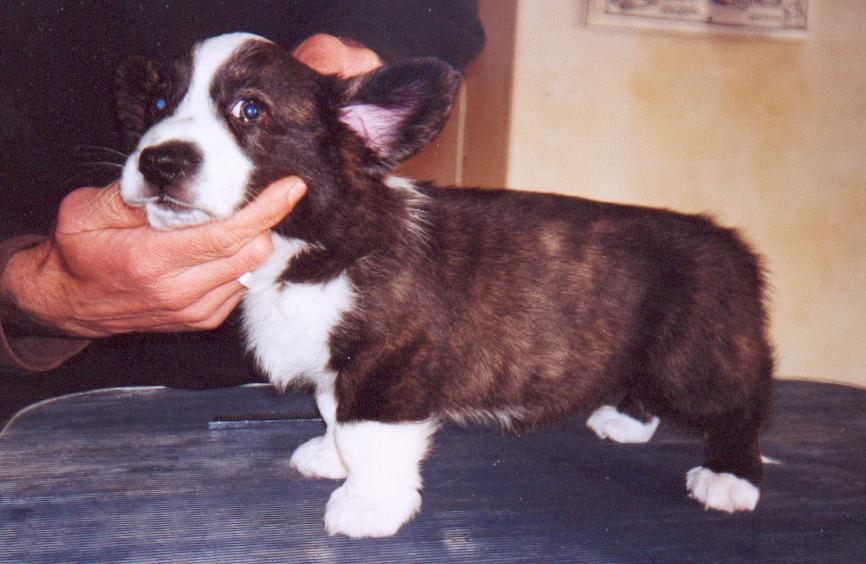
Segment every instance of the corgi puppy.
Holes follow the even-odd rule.
[[[432,58],[403,61],[350,80],[316,74],[276,44],[254,35],[238,33],[209,38],[175,61],[159,62],[130,58],[116,75],[118,115],[132,151],[121,175],[122,194],[128,205],[143,206],[154,229],[172,229],[228,217],[277,178],[298,174],[309,186],[306,196],[273,232],[274,253],[254,275],[242,304],[245,333],[258,364],[278,388],[303,383],[312,389],[327,430],[295,450],[290,463],[305,476],[346,480],[331,495],[324,514],[327,532],[363,538],[392,535],[421,509],[421,465],[437,427],[447,421],[491,420],[509,427],[531,427],[595,407],[588,424],[600,437],[622,442],[647,442],[662,417],[700,433],[706,440],[706,459],[685,475],[687,493],[706,507],[728,512],[754,510],[763,478],[758,437],[770,413],[773,360],[768,338],[761,262],[739,235],[703,216],[524,191],[441,187],[392,176],[392,169],[426,145],[446,122],[461,76],[453,67]]]

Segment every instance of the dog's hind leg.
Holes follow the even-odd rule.
[[[763,470],[759,444],[760,421],[764,416],[745,418],[740,415],[735,415],[720,419],[706,437],[707,456],[704,464],[689,471],[686,476],[686,486],[691,497],[703,504],[705,508],[724,511],[729,513],[754,510],[760,497],[760,487],[763,482]]]
[[[629,392],[617,406],[605,405],[595,410],[587,420],[587,426],[594,431],[599,438],[621,443],[644,443],[649,441],[655,432],[660,422],[659,418],[648,413],[645,409],[643,403]]]

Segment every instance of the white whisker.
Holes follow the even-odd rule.
[[[112,154],[125,160],[128,156],[127,154],[111,147],[94,145],[85,145],[77,145],[74,152],[79,153],[96,153],[100,152]]]
[[[122,163],[118,163],[103,161],[91,161],[89,162],[81,162],[76,164],[79,166],[87,166],[93,168],[97,168],[101,167],[123,169],[124,165]]]

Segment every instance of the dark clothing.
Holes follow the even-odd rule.
[[[60,200],[68,191],[82,185],[105,185],[120,175],[117,166],[85,164],[97,162],[123,163],[123,157],[101,148],[118,148],[111,84],[114,68],[123,56],[134,53],[152,57],[172,57],[205,37],[236,30],[256,33],[291,48],[314,33],[326,33],[355,39],[378,53],[386,61],[415,56],[436,56],[462,67],[478,53],[485,42],[474,2],[455,0],[314,0],[238,2],[216,0],[79,2],[37,0],[0,4],[0,103],[5,110],[0,125],[0,250],[12,236],[29,233],[48,234]],[[37,374],[27,374],[27,355],[38,356],[44,344],[0,324],[0,363],[20,368],[0,378],[0,426],[15,408],[61,393],[114,385],[160,384],[187,387],[205,387],[243,383],[258,378],[239,338],[237,319],[233,316],[217,331],[165,335],[157,334],[128,335],[97,340],[58,368]],[[27,349],[13,355],[6,338]]]

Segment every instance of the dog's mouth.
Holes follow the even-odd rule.
[[[162,207],[171,211],[181,213],[192,210],[198,210],[207,213],[206,210],[202,210],[199,208],[188,203],[165,194],[162,194],[151,199],[151,201],[145,203],[151,203]]]
[[[220,219],[212,212],[164,193],[136,198],[124,198],[125,203],[133,207],[144,208],[147,213],[148,223],[153,227],[159,230],[168,230],[205,223]]]
[[[133,207],[141,207],[154,206],[176,213],[187,213],[193,211],[197,211],[209,215],[213,215],[206,210],[165,193],[153,195],[136,198],[124,198],[125,203]]]

